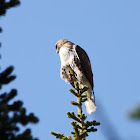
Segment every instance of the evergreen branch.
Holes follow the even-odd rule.
[[[87,99],[88,98],[82,98],[81,102],[85,102]]]
[[[75,73],[70,67],[69,65],[70,79],[72,79],[74,83],[74,89],[76,90],[70,89],[70,91],[74,96],[75,94],[75,96],[77,100],[77,101],[78,102],[74,101],[69,102],[73,105],[77,106],[78,108],[78,112],[77,117],[74,112],[67,112],[68,119],[69,118],[75,120],[71,122],[71,124],[73,127],[74,131],[71,131],[71,133],[73,136],[75,140],[86,140],[86,137],[88,137],[88,133],[90,132],[94,132],[98,130],[92,126],[96,126],[101,124],[100,123],[95,121],[89,121],[83,122],[86,120],[87,116],[83,113],[82,109],[82,105],[87,99],[87,95],[85,93],[89,88],[86,86],[85,86],[82,88],[80,88],[79,83],[77,81]],[[61,139],[66,138],[64,139],[68,140],[68,137],[64,136],[64,135],[59,133],[51,132],[51,134],[55,136],[57,138]]]
[[[79,84],[76,80],[74,83],[76,91],[79,93]]]
[[[88,90],[90,88],[86,86],[83,86],[85,87],[80,90],[80,94],[81,94]]]
[[[74,121],[72,121],[71,124],[72,125],[74,130],[75,130],[75,135],[73,136],[78,137],[80,136],[80,134],[77,123]]]
[[[87,129],[87,132],[94,132],[98,130],[93,127],[89,128],[91,129]]]
[[[74,105],[79,106],[79,103],[78,103],[74,101],[70,101],[71,104]]]
[[[14,75],[10,76],[11,72],[12,74],[13,68],[12,66],[8,67],[7,69],[0,73],[0,89],[2,85],[7,84],[14,80],[16,77],[17,76],[12,76]]]
[[[83,113],[81,114],[77,114],[78,117],[83,121],[88,117]]]
[[[25,114],[26,110],[22,107],[23,103],[22,101],[14,101],[12,104],[12,100],[17,94],[17,90],[13,89],[8,93],[6,93],[6,92],[0,95],[0,140],[37,140],[37,138],[33,138],[33,137],[31,134],[31,130],[29,129],[27,129],[23,132],[20,131],[19,122],[21,125],[25,125],[30,123],[30,122],[34,123],[38,122],[38,118],[33,115],[35,114],[31,113],[28,115]],[[16,78],[16,76],[15,75],[11,75],[15,67],[11,66],[0,73],[0,89],[1,89],[3,85],[7,85],[8,84]],[[0,0],[0,16],[5,15],[6,13],[9,8],[14,7],[20,4],[20,1],[18,0]],[[0,26],[0,33],[2,32],[2,28]],[[0,42],[0,46],[1,48],[1,44]],[[1,56],[0,54],[0,58],[1,60]],[[10,105],[9,103],[10,101]]]
[[[69,136],[67,137],[62,134],[53,132],[50,133],[55,136],[57,139],[67,140],[71,140],[73,139]]]
[[[85,130],[81,133],[80,138],[84,139],[82,138],[85,138],[87,135],[88,137],[87,130]]]
[[[79,122],[80,124],[81,122],[79,118],[75,116],[74,112],[69,113],[71,112],[67,112],[68,118],[71,118]]]
[[[73,78],[73,81],[76,81],[77,79],[75,76],[76,74],[69,65],[68,67],[70,74],[72,80]]]
[[[95,121],[87,121],[85,124],[85,127],[86,125],[88,129],[89,126],[96,126],[100,125],[100,123]]]
[[[77,97],[79,97],[79,95],[72,89],[68,90],[74,95]]]
[[[0,16],[3,15],[5,15],[8,9],[19,5],[20,3],[20,1],[18,0],[11,0],[8,2],[4,1],[6,0],[1,0],[0,3]]]

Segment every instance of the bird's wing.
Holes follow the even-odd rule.
[[[91,85],[93,91],[94,84],[93,83],[93,75],[90,62],[89,58],[87,54],[82,48],[77,45],[75,45],[75,50],[80,60],[81,66],[82,69],[87,79]]]

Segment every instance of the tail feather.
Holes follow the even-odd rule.
[[[89,93],[87,91],[87,100],[85,101],[85,105],[87,113],[91,114],[92,113],[96,111],[96,107],[95,102],[93,97],[94,96],[90,94],[92,93],[89,94],[92,96],[89,97],[88,95]]]

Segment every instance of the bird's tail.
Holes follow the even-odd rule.
[[[90,92],[89,90],[86,92],[87,96],[87,100],[84,102],[85,104],[86,109],[87,113],[91,114],[92,113],[96,111],[95,99],[94,98],[92,92]]]

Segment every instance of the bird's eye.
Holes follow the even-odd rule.
[[[57,45],[55,47],[57,50]]]

